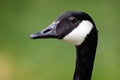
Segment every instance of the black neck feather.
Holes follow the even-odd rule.
[[[95,55],[96,51],[97,41],[97,31],[92,30],[90,34],[89,34],[85,40],[80,46],[76,46],[76,66],[74,75],[73,80],[91,80],[91,77],[93,68]]]

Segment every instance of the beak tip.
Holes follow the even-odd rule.
[[[34,39],[36,36],[37,35],[31,34],[30,37],[30,39]]]

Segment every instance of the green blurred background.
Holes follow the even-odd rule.
[[[120,43],[120,30],[120,0],[65,0],[50,0],[52,1],[44,0],[1,0],[0,3],[0,80],[72,80],[75,64],[75,49],[72,45],[62,41],[58,40],[51,39],[49,40],[30,40],[29,38],[30,34],[39,31],[50,24],[53,21],[57,18],[57,16],[66,11],[74,10],[75,11],[84,11],[90,14],[94,20],[99,31],[99,40],[96,57],[94,67],[92,78],[92,80],[120,80]]]

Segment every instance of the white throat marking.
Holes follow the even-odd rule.
[[[80,23],[79,24],[79,25],[67,35],[63,38],[63,40],[71,43],[75,45],[80,45],[85,39],[88,34],[89,34],[93,27],[93,25],[90,21],[86,20],[84,20]]]

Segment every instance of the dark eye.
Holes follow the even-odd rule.
[[[75,17],[69,17],[68,20],[73,23],[77,22],[78,19]]]

